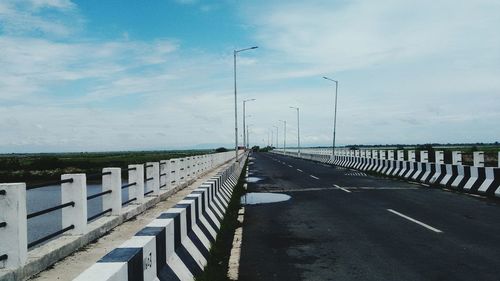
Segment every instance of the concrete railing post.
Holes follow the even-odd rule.
[[[475,167],[484,167],[484,152],[482,151],[476,151],[474,152],[473,153],[473,162]]]
[[[14,183],[10,184],[0,184],[0,224],[5,225],[0,228],[0,256],[7,255],[5,260],[0,261],[0,268],[15,269],[25,264],[27,259],[27,220],[26,197],[26,183]]]
[[[415,151],[413,150],[409,150],[408,152],[407,150],[408,161],[411,162],[415,162],[416,160],[415,155]]]
[[[372,158],[377,159],[378,157],[378,151],[376,150],[372,150]]]
[[[386,151],[384,150],[379,150],[379,157],[381,160],[385,160],[386,158]]]
[[[75,202],[73,207],[69,206],[62,209],[62,229],[72,226],[73,224],[74,228],[67,233],[73,235],[82,235],[87,233],[87,191],[86,174],[65,174],[61,176],[61,180],[65,180],[72,179],[72,182],[69,182],[61,184],[61,203],[64,204],[71,202]]]
[[[372,151],[370,150],[366,150],[366,158],[372,158]]]
[[[397,150],[397,160],[400,161],[404,161],[404,150]]]
[[[420,151],[420,162],[423,163],[427,163],[428,161],[428,151]]]
[[[159,178],[160,172],[159,162],[147,162],[146,165],[146,178],[152,180],[148,180],[147,184],[148,186],[148,191],[149,191],[153,190],[152,195],[159,195],[160,177]]]
[[[387,152],[388,156],[388,160],[394,160],[394,150],[388,150]]]
[[[160,163],[159,167],[160,173],[160,189],[163,188],[168,188],[169,184],[168,183],[169,177],[169,173],[167,173],[168,160],[161,160]]]
[[[452,151],[452,164],[455,165],[462,165],[462,152],[460,151]]]
[[[438,164],[444,164],[444,152],[442,151],[435,151],[435,163]]]
[[[109,190],[112,193],[107,194],[102,197],[103,210],[111,209],[111,215],[120,215],[122,208],[122,194],[121,187],[122,185],[121,168],[104,168],[102,173],[111,173],[102,176],[102,191],[104,192]]]
[[[134,202],[139,204],[143,203],[144,199],[144,165],[139,164],[139,165],[135,164],[137,165],[130,165],[128,166],[129,170],[128,175],[128,183],[131,184],[135,183],[136,184],[130,186],[128,192],[129,190],[128,194],[129,200],[136,199]]]

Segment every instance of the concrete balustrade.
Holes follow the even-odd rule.
[[[404,150],[397,150],[397,160],[400,161],[404,161]]]
[[[105,194],[102,198],[103,206],[103,210],[111,209],[111,214],[116,216],[122,213],[122,192],[121,188],[122,184],[121,169],[119,168],[103,168],[102,187],[102,191],[112,191],[108,194]],[[107,176],[106,173],[111,173]]]
[[[445,163],[444,151],[434,151],[433,163],[429,161],[429,152],[424,150],[419,152],[419,161],[416,160],[415,150],[407,150],[407,160],[404,159],[404,150],[397,150],[397,162],[394,158],[394,149],[385,150],[365,149],[353,152],[345,148],[337,148],[339,156],[334,159],[327,160],[314,154],[315,150],[304,148],[302,150],[302,158],[308,159],[344,167],[352,168],[364,171],[368,171],[396,177],[400,177],[414,181],[441,186],[452,189],[491,196],[500,197],[500,164],[498,161],[500,158],[500,152],[498,153],[497,167],[485,167],[485,156],[483,151],[477,151],[473,153],[473,164],[470,166],[462,164],[462,152],[458,151],[452,151],[452,156],[451,163]],[[288,154],[297,157],[297,153]]]
[[[172,194],[172,189],[181,188],[194,181],[195,177],[203,174],[221,165],[234,158],[234,152],[226,152],[199,156],[189,157],[189,162],[183,160],[184,166],[180,165],[179,159],[164,160],[160,162],[149,162],[145,164],[128,165],[128,184],[133,184],[128,187],[128,200],[136,198],[127,208],[122,208],[122,168],[103,168],[102,173],[102,190],[101,195],[103,212],[100,217],[92,218],[92,222],[88,222],[87,213],[88,202],[91,198],[87,199],[87,176],[83,174],[65,174],[61,176],[61,205],[68,204],[61,209],[62,215],[61,223],[65,236],[73,238],[64,242],[47,242],[36,248],[36,256],[28,258],[29,254],[28,249],[26,193],[26,183],[0,184],[0,280],[11,280],[24,279],[44,269],[50,261],[55,262],[85,244],[96,239],[128,218],[144,211],[150,205],[165,199]],[[189,174],[192,179],[184,178],[181,183],[181,167],[185,177]],[[143,197],[147,191],[152,191],[149,195],[156,195],[147,198]],[[55,249],[49,248],[53,243],[57,245]]]
[[[452,164],[455,165],[462,165],[462,153],[459,151],[452,151]]]
[[[478,167],[484,167],[484,152],[482,151],[476,151],[474,152],[473,153],[473,166]]]
[[[26,263],[27,257],[27,220],[26,197],[26,183],[13,183],[11,184],[0,184],[0,192],[4,193],[0,195],[0,223],[6,223],[5,227],[0,227],[0,256],[7,255],[6,259],[0,262],[0,269],[6,268],[11,269],[17,268]]]
[[[140,204],[144,202],[144,165],[129,165],[128,178],[128,184],[133,184],[128,187],[128,199],[131,200],[135,199],[134,204]]]
[[[66,233],[68,234],[75,235],[81,235],[87,233],[87,189],[86,174],[66,174],[61,176],[61,180],[65,180],[72,179],[72,182],[63,183],[61,186],[61,198],[62,204],[73,202],[75,204],[71,207],[62,208],[62,229],[73,226],[74,228]]]
[[[146,179],[150,179],[152,180],[148,180],[146,184],[147,188],[146,187],[146,192],[151,191],[153,192],[151,194],[155,196],[159,195],[160,189],[160,163],[158,162],[147,162],[146,165]]]
[[[442,151],[435,151],[435,163],[438,164],[445,164],[444,159],[444,152]]]

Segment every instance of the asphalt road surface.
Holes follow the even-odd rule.
[[[274,280],[444,280],[500,280],[500,206],[497,202],[396,180],[369,176],[361,172],[268,153],[253,153],[249,168],[250,176],[261,180],[248,184],[248,192],[270,192],[290,195],[292,199],[282,202],[246,206],[240,269],[240,281]]]

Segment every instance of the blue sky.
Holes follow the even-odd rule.
[[[239,54],[238,62],[239,108],[241,122],[241,99],[256,98],[247,108],[251,127],[251,142],[267,143],[268,133],[280,119],[288,120],[288,144],[296,140],[295,113],[288,106],[299,106],[301,110],[301,140],[306,145],[326,145],[331,143],[334,85],[320,78],[325,75],[340,80],[337,137],[338,144],[364,144],[450,142],[492,142],[500,140],[500,131],[496,129],[500,114],[500,38],[500,2],[491,0],[465,1],[399,1],[393,0],[313,1],[213,1],[191,0],[106,1],[34,0],[1,0],[0,6],[0,152],[91,151],[141,149],[169,149],[206,146],[231,145],[233,141],[232,50],[257,45],[259,49]],[[280,144],[284,132],[280,126]]]

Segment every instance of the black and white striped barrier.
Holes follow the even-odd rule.
[[[315,161],[328,163],[334,165],[343,167],[352,168],[363,171],[370,171],[390,176],[399,177],[409,180],[454,189],[460,191],[471,193],[482,194],[493,197],[500,197],[500,167],[484,167],[484,152],[474,152],[473,157],[474,165],[470,166],[462,165],[462,156],[460,151],[452,151],[452,164],[444,164],[444,151],[436,151],[434,163],[429,162],[427,151],[420,151],[420,162],[416,161],[415,151],[411,150],[407,151],[407,157],[405,161],[403,150],[398,150],[395,155],[393,150],[365,150],[361,151],[355,150],[340,149],[335,153],[335,157],[331,157],[325,161],[324,154],[318,155],[306,152],[308,150],[303,150],[301,157]]]
[[[201,273],[207,263],[211,246],[215,241],[234,189],[236,185],[246,158],[246,154],[239,163],[235,163],[220,173],[205,182],[173,207],[160,215],[134,236],[119,247],[113,250],[74,280],[81,281],[132,281],[174,280],[181,281],[194,280],[194,277]]]

